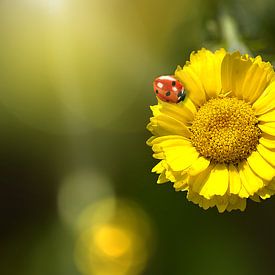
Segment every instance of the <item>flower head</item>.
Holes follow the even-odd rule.
[[[245,210],[247,198],[257,201],[268,198],[275,193],[275,144],[275,74],[271,64],[267,62],[263,62],[260,56],[253,58],[247,55],[242,55],[238,52],[228,53],[223,49],[213,52],[203,49],[190,55],[190,59],[182,68],[178,67],[174,76],[183,84],[187,92],[186,100],[177,104],[163,102],[159,100],[157,105],[151,107],[153,115],[147,127],[153,135],[147,142],[152,148],[154,157],[161,161],[151,170],[159,174],[158,183],[162,183],[170,181],[174,183],[174,188],[178,191],[187,191],[187,198],[205,209],[216,206],[219,212],[230,211],[234,209]]]

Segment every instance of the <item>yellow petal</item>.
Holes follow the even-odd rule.
[[[223,213],[226,210],[229,203],[229,201],[227,197],[228,196],[224,196],[222,197],[217,197],[217,206],[216,204],[219,213]]]
[[[249,58],[245,57],[242,57],[239,52],[235,52],[231,54],[229,53],[228,52],[225,56],[222,62],[221,68],[222,82],[222,88],[224,92],[230,92],[230,91],[237,97],[241,99],[243,99],[243,92],[241,88],[247,71],[252,64],[252,62]]]
[[[165,161],[160,161],[159,163],[152,168],[151,172],[154,172],[159,174],[163,172],[165,169],[163,165],[163,162]]]
[[[246,207],[246,200],[244,199],[242,200],[240,200],[236,205],[237,209],[242,210],[240,211],[244,211]]]
[[[259,121],[266,122],[275,122],[275,110],[271,110],[273,111],[266,112],[266,113],[259,116],[258,119]]]
[[[266,147],[271,149],[275,149],[275,137],[271,138],[273,137],[265,134],[262,134],[262,136],[259,140],[259,143]]]
[[[159,176],[157,182],[158,184],[162,184],[170,181],[166,178],[165,173],[166,172],[162,172]]]
[[[273,180],[270,182],[265,184],[265,186],[266,188],[275,192],[275,181]]]
[[[168,165],[167,166],[165,174],[167,179],[169,179],[169,181],[173,182],[185,180],[188,175],[186,174],[182,174],[182,171],[172,171]]]
[[[208,199],[210,199],[212,196],[217,195],[223,196],[226,192],[228,188],[228,183],[229,179],[228,170],[225,164],[223,164],[217,163],[212,170],[208,179],[202,187],[199,193],[201,195]]]
[[[255,194],[254,195],[250,197],[250,199],[256,202],[261,202],[259,195]]]
[[[198,199],[197,201],[198,195],[197,194],[193,192],[189,189],[187,194],[187,198],[190,202],[191,201],[196,204],[198,203]]]
[[[211,200],[206,199],[198,194],[194,192],[189,189],[187,194],[187,198],[190,202],[191,201],[196,204],[199,204],[199,206],[206,210],[207,209],[210,207],[214,207],[216,204],[216,200],[214,199],[209,199]]]
[[[205,210],[209,209],[211,206],[210,200],[204,199],[206,198],[201,198],[201,201],[199,205],[201,206],[199,207],[201,207]]]
[[[260,97],[264,92],[266,88],[269,84],[274,74],[273,68],[270,63],[263,62],[260,57],[252,58],[247,55],[241,56],[239,52],[236,52],[231,54],[228,53],[224,58],[221,66],[222,78],[222,87],[225,93],[231,91],[237,98],[243,99],[250,103],[252,103]]]
[[[182,181],[178,181],[174,183],[173,186],[176,192],[177,191],[182,191],[187,189],[188,187],[188,186],[187,182]]]
[[[263,93],[265,89],[269,84],[270,78],[269,80],[269,75],[270,71],[273,71],[272,67],[260,66],[260,64],[256,62],[254,62],[247,71],[242,87],[243,97],[247,102],[252,103]]]
[[[238,170],[237,169],[233,164],[229,164],[229,189],[230,193],[234,194],[238,194],[240,191],[242,184],[241,186],[241,181]]]
[[[150,143],[151,146],[154,145],[162,143],[165,144],[169,144],[169,142],[177,142],[184,145],[185,143],[191,144],[190,140],[182,136],[178,135],[168,135],[166,136],[154,137],[154,138]]]
[[[242,198],[247,198],[250,196],[254,195],[255,191],[256,192],[263,187],[263,183],[262,179],[257,176],[251,169],[245,160],[238,165],[240,177],[241,179],[242,187],[239,193],[239,196]]]
[[[157,137],[153,136],[149,138],[146,142],[146,143],[148,146],[152,146],[152,141]]]
[[[187,182],[189,177],[186,173],[185,176],[185,177],[179,181],[176,181],[173,186],[177,192],[178,191],[187,190],[188,188],[188,184]]]
[[[196,106],[194,104],[188,96],[185,100],[177,104],[179,105],[179,106],[185,110],[186,115],[187,119],[192,120],[193,120],[194,116],[197,112]]]
[[[203,48],[196,53],[192,53],[190,57],[190,65],[194,70],[201,80],[204,88],[205,93],[208,98],[216,97],[221,90],[221,63],[226,53],[224,49],[217,50],[214,54],[212,52]]]
[[[275,89],[275,81],[272,81],[267,87],[263,93],[263,97],[262,95],[258,100],[257,99],[253,105],[253,109],[255,110],[256,115],[264,114],[265,113],[275,108],[275,95],[274,97]]]
[[[196,150],[192,145],[190,141],[180,136],[165,136],[156,138],[152,142],[152,148],[154,152],[153,157],[159,159],[166,159],[165,165],[170,165],[174,171],[180,171],[187,168],[195,161],[199,154]],[[189,159],[185,159],[186,156]],[[177,167],[181,167],[180,169]]]
[[[176,148],[166,148],[164,149],[164,153],[166,157],[166,160],[171,169],[175,171],[182,171],[190,167],[197,158],[198,158],[199,154],[194,147],[190,145],[191,146],[185,145],[187,146],[183,146]]]
[[[203,105],[206,100],[204,89],[201,80],[194,70],[194,69],[191,65],[191,63],[187,63],[182,69],[178,67],[175,73],[176,78],[180,80],[186,90],[188,94],[187,96],[197,105],[199,106]]]
[[[273,166],[275,166],[275,151],[273,151],[269,149],[268,149],[262,145],[258,143],[257,150],[266,161]]]
[[[171,117],[163,115],[158,115],[157,117],[153,117],[150,119],[150,123],[148,124],[147,129],[153,133],[153,135],[163,136],[166,135],[181,135],[186,137],[190,137],[190,132],[186,125],[183,123]]]
[[[190,176],[189,180],[189,184],[191,191],[197,194],[199,194],[201,190],[201,189],[208,179],[212,170],[214,166],[215,165],[211,164],[207,167],[208,168],[204,170],[199,174],[195,176]]]
[[[239,196],[232,194],[231,193],[228,197],[229,203],[232,204],[236,204],[239,198]]]
[[[163,101],[158,105],[159,107],[159,111],[158,115],[163,114],[171,117],[185,124],[191,124],[197,111],[195,106],[188,96],[187,96],[185,100],[179,103],[175,104],[168,103]]]
[[[247,161],[249,165],[255,173],[263,179],[269,181],[274,177],[275,173],[274,174],[274,169],[268,162],[264,160],[260,154],[256,151],[254,151],[247,159]]]
[[[265,188],[263,188],[257,192],[259,193],[258,194],[261,198],[262,199],[264,200],[270,198],[273,194],[274,196],[274,191],[268,189],[264,187]]]
[[[185,137],[170,135],[172,136],[166,136],[155,138],[153,142],[152,143],[152,150],[156,153],[161,152],[168,148],[173,148],[171,147],[177,148],[179,147],[189,145],[187,146],[192,146],[190,140],[183,138]]]
[[[270,135],[275,136],[275,122],[271,122],[271,123],[258,124],[258,127],[265,133]]]
[[[203,171],[209,166],[210,162],[211,161],[203,157],[199,157],[192,165],[189,169],[188,172],[189,175],[191,176],[195,176],[202,172]]]
[[[242,199],[238,197],[236,197],[237,199],[235,203],[233,204],[229,204],[227,208],[228,211],[239,209],[239,210],[244,211],[246,207],[246,199]]]
[[[153,114],[153,116],[156,116],[160,114],[161,105],[160,104],[156,105],[150,106],[150,108]]]
[[[161,160],[165,158],[165,156],[163,152],[159,152],[161,153],[154,153],[153,156],[155,159],[161,159]]]

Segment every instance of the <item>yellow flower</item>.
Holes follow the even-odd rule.
[[[154,153],[153,157],[161,161],[151,170],[159,174],[158,183],[173,182],[176,191],[187,191],[187,198],[205,209],[216,206],[219,212],[230,211],[236,209],[245,210],[247,198],[258,202],[262,199],[268,198],[275,193],[275,144],[275,74],[271,64],[267,62],[263,62],[260,56],[253,58],[247,55],[242,55],[238,52],[228,53],[223,49],[213,52],[203,49],[197,52],[193,52],[183,68],[178,67],[175,73],[176,78],[183,84],[187,92],[186,100],[177,104],[163,102],[159,100],[157,105],[151,107],[153,115],[147,127],[154,135],[146,142],[151,146]]]

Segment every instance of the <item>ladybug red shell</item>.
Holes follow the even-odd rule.
[[[177,103],[183,101],[186,95],[183,85],[173,76],[169,75],[165,76],[163,76],[157,77],[154,81],[153,85],[154,87],[154,91],[159,99],[166,102]]]

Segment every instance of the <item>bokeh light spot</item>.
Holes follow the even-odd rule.
[[[114,196],[113,192],[113,188],[111,182],[107,176],[102,174],[98,171],[88,171],[84,169],[73,172],[65,177],[59,189],[58,196],[58,208],[61,219],[67,224],[75,228],[76,224],[77,218],[80,214],[86,207],[99,200],[105,197],[109,197],[110,198]],[[110,212],[113,207],[114,201],[109,199],[109,206]]]
[[[118,227],[108,225],[100,227],[95,234],[95,243],[98,249],[99,250],[106,254],[106,256],[111,257],[119,257],[124,254],[127,253],[130,248],[131,244],[131,240],[128,233],[124,230]]]
[[[154,247],[156,231],[153,228],[152,222],[148,215],[139,205],[131,201],[111,198],[102,200],[90,206],[80,215],[78,226],[80,231],[76,246],[75,254],[76,264],[81,273],[85,275],[136,275],[141,274],[147,264]],[[115,207],[110,212],[110,205]]]

